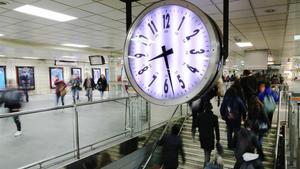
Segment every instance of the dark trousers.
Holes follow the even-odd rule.
[[[21,124],[19,116],[14,116],[13,118],[17,128],[17,131],[21,131]]]
[[[61,102],[63,106],[64,104],[64,96],[61,96],[58,92],[56,95],[56,103],[58,106],[59,100],[59,98],[61,98]]]
[[[237,133],[240,129],[240,127],[238,128],[231,127],[230,125],[227,125],[227,134],[228,148],[235,148],[235,145],[233,145],[233,137],[236,136]]]
[[[270,129],[272,126],[272,122],[273,114],[274,112],[270,113],[268,113],[269,127]]]
[[[29,100],[28,90],[26,89],[24,89],[23,92],[25,96],[26,102],[30,101]]]

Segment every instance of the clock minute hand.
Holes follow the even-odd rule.
[[[168,55],[173,54],[173,49],[172,48],[166,51],[165,48],[165,46],[161,47],[163,48],[163,53],[149,60],[150,61],[155,60],[162,57],[167,57]]]

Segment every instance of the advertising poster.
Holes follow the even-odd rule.
[[[22,89],[26,87],[29,90],[34,90],[35,88],[34,70],[34,67],[17,66],[16,68],[17,78],[17,83],[19,88]]]
[[[81,82],[82,81],[82,77],[81,68],[71,68],[71,75],[74,75],[80,78]]]
[[[92,77],[94,80],[95,84],[97,84],[97,82],[100,77],[101,73],[101,69],[99,68],[92,68]]]
[[[0,66],[0,90],[7,88],[6,87],[6,67],[4,66]]]
[[[50,88],[53,89],[55,88],[55,84],[53,83],[57,80],[55,79],[64,80],[63,73],[63,68],[61,67],[50,67],[49,70],[50,84]]]

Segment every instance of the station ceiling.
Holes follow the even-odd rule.
[[[78,49],[71,52],[75,53],[80,50],[77,55],[83,60],[87,59],[87,55],[93,53],[108,53],[113,52],[121,55],[126,33],[126,15],[125,4],[119,0],[4,0],[8,5],[0,5],[0,34],[4,34],[0,39],[0,55],[7,52],[9,48],[18,48],[13,43],[26,44],[27,41],[31,42],[31,46],[43,46],[56,47],[63,43],[69,43],[90,45],[88,49]],[[254,50],[265,49],[269,50],[272,57],[277,63],[282,63],[291,58],[300,56],[300,41],[294,41],[294,35],[300,34],[300,0],[230,0],[230,21],[229,25],[230,37],[230,58],[243,58],[244,50]],[[58,22],[20,13],[12,9],[28,4],[73,16],[79,19],[66,22]],[[222,31],[223,17],[223,0],[188,0],[196,5],[209,15],[215,20]],[[133,3],[133,19],[149,5],[158,0],[140,0]],[[241,48],[234,44],[238,41],[244,41],[251,42],[255,46],[248,48]],[[48,56],[46,51],[44,55],[38,57],[56,57],[57,53]],[[21,52],[17,50],[14,52]]]

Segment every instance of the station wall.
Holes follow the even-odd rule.
[[[35,89],[30,91],[30,94],[49,94],[54,92],[54,90],[50,88],[49,71],[49,67],[63,67],[64,73],[64,78],[65,82],[69,81],[71,77],[71,69],[72,67],[77,68],[81,68],[82,72],[82,78],[85,79],[86,75],[87,72],[91,74],[92,74],[92,68],[101,68],[101,74],[104,74],[106,66],[108,65],[95,66],[91,66],[90,63],[82,62],[78,62],[77,66],[55,66],[53,60],[45,60],[23,59],[18,59],[0,58],[0,66],[6,66],[6,76],[7,80],[12,78],[16,83],[17,74],[16,70],[16,66],[29,66],[34,67]]]

